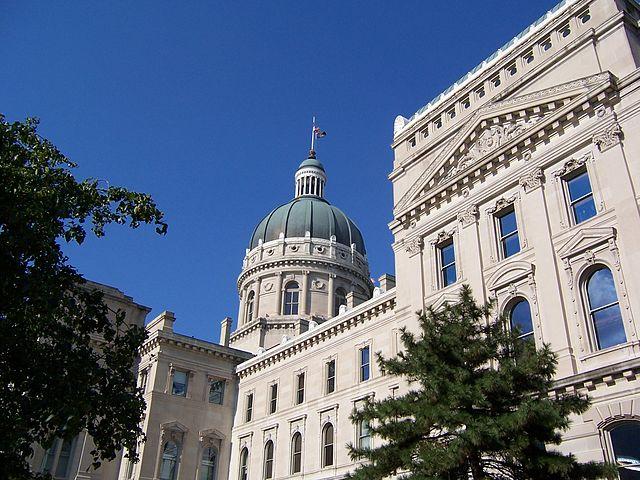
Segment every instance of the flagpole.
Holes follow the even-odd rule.
[[[315,131],[315,116],[313,116],[312,123],[311,142],[311,147],[310,151],[313,152],[314,150]]]

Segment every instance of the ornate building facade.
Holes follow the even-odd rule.
[[[394,199],[390,228],[394,236],[395,276],[384,275],[375,283],[370,280],[364,239],[352,220],[324,199],[327,173],[313,152],[296,171],[294,199],[270,212],[253,231],[237,284],[240,302],[237,329],[231,334],[231,319],[223,320],[220,345],[173,333],[174,316],[166,311],[148,325],[151,335],[142,352],[140,378],[148,403],[145,424],[147,435],[140,464],[121,463],[118,475],[99,478],[162,480],[340,479],[353,468],[345,444],[377,445],[365,425],[352,425],[348,414],[366,398],[403,394],[408,385],[379,371],[374,359],[376,351],[390,357],[400,350],[399,328],[417,329],[416,311],[456,300],[461,285],[468,283],[479,301],[495,300],[498,313],[506,315],[535,345],[550,344],[558,357],[557,391],[589,394],[593,404],[584,415],[575,416],[560,448],[584,460],[617,460],[624,479],[640,478],[640,380],[640,247],[640,160],[640,8],[629,0],[565,0],[409,118],[397,117],[394,124],[392,180]]]

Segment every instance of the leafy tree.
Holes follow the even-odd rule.
[[[76,166],[51,143],[37,134],[38,121],[30,118],[23,122],[8,123],[0,114],[0,433],[0,478],[19,479],[33,477],[27,462],[35,442],[48,447],[56,437],[71,439],[85,428],[93,438],[97,448],[92,453],[95,467],[99,466],[100,460],[113,459],[122,446],[134,452],[142,433],[139,424],[145,405],[132,368],[145,335],[144,328],[126,325],[123,311],[109,312],[100,292],[89,288],[81,275],[69,263],[61,248],[63,242],[82,243],[88,231],[102,238],[109,223],[126,224],[135,229],[143,223],[154,224],[159,235],[166,232],[163,215],[150,196],[114,186],[102,187],[97,180],[76,181],[71,171]]]
[[[613,466],[591,463],[579,463],[572,455],[565,455],[544,446],[560,444],[562,432],[570,426],[569,415],[585,412],[589,405],[588,399],[570,394],[553,395],[553,379],[557,360],[547,344],[536,351],[534,344],[518,339],[518,332],[506,328],[505,320],[493,321],[490,306],[480,306],[474,301],[470,288],[464,285],[458,302],[437,310],[430,308],[419,319],[421,331],[418,335],[402,329],[403,350],[397,357],[387,359],[378,354],[378,364],[386,372],[403,378],[409,382],[409,392],[402,396],[367,402],[350,416],[353,421],[368,424],[377,444],[374,449],[348,445],[353,460],[368,459],[349,478],[364,480],[380,479],[393,475],[414,480],[560,479],[616,478]]]

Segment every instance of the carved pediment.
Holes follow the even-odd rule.
[[[515,262],[510,262],[500,267],[492,274],[487,283],[489,290],[497,290],[534,274],[534,265],[528,262],[522,261],[517,261]]]
[[[428,196],[430,192],[468,170],[483,163],[504,151],[510,151],[509,145],[516,146],[531,136],[555,117],[557,112],[580,96],[589,95],[604,84],[611,82],[609,73],[605,73],[570,82],[547,89],[490,103],[474,112],[471,116],[457,131],[440,152],[435,154],[433,159],[414,183],[399,200],[395,207],[396,213],[406,208],[415,201]]]
[[[578,232],[565,243],[558,251],[560,258],[566,258],[581,254],[586,251],[615,239],[616,235],[616,230],[612,227],[605,227],[601,228],[589,228],[583,229]]]

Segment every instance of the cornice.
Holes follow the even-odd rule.
[[[230,360],[236,363],[241,363],[253,357],[251,353],[217,344],[212,343],[178,334],[164,331],[154,331],[141,347],[139,351],[140,356],[148,354],[162,345],[169,345],[187,350],[195,351],[219,358],[223,359]]]
[[[246,361],[236,367],[236,371],[240,378],[246,377],[257,371],[289,358],[299,352],[329,339],[364,322],[395,308],[395,287],[379,296],[371,299],[338,316],[332,318],[321,324],[312,330],[309,330],[286,343],[273,348],[263,354]]]
[[[558,395],[565,393],[588,392],[596,389],[600,384],[612,385],[621,380],[633,380],[640,375],[640,357],[635,359],[627,360],[586,372],[559,379],[554,383],[553,392]]]
[[[495,52],[460,79],[455,82],[426,105],[420,109],[408,120],[406,124],[394,133],[392,148],[397,146],[422,127],[426,122],[450,108],[452,98],[465,95],[476,89],[482,83],[503,69],[505,65],[512,61],[526,51],[573,15],[588,4],[592,3],[591,0],[570,0],[556,12],[548,12],[549,16],[542,21],[538,20],[524,30],[521,38],[517,39],[515,43],[507,47],[503,46]]]
[[[351,275],[356,277],[367,285],[371,284],[370,279],[361,272],[347,264],[327,258],[314,257],[310,254],[305,257],[290,257],[292,258],[282,257],[269,261],[262,261],[247,269],[243,270],[237,281],[237,288],[240,289],[245,280],[259,272],[265,272],[273,269],[280,270],[293,267],[304,268],[309,268],[315,266],[320,266],[324,267],[328,270],[337,269],[347,272]]]

